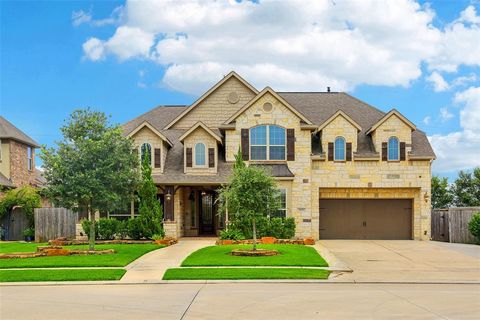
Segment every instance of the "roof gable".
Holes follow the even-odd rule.
[[[171,148],[173,145],[168,138],[156,129],[150,124],[149,125],[148,121],[144,121],[132,131],[126,135],[129,137],[132,137],[142,129],[145,127],[149,129],[150,130],[161,139],[167,143]]]
[[[325,128],[328,124],[338,117],[342,117],[346,120],[359,131],[363,130],[362,129],[361,126],[345,113],[341,110],[339,110],[333,115],[329,118],[322,124],[320,125],[316,131],[320,131]]]
[[[312,122],[290,104],[273,90],[269,87],[266,87],[254,98],[248,103],[240,109],[228,119],[226,120],[224,124],[228,124],[232,122],[245,111],[258,101],[262,97],[266,94],[269,93],[276,99],[282,103],[286,107],[299,118],[308,124],[312,124]]]
[[[387,120],[391,117],[394,116],[398,117],[398,118],[408,126],[410,127],[412,131],[416,130],[416,126],[399,112],[395,109],[393,109],[386,114],[369,129],[368,129],[366,133],[367,135],[373,132]]]
[[[219,136],[209,128],[201,122],[199,121],[193,126],[183,134],[179,137],[179,141],[183,142],[183,140],[191,134],[198,128],[200,127],[201,128],[214,138],[216,140],[220,143],[222,143],[222,140],[220,136]]]
[[[197,100],[189,107],[186,109],[179,115],[168,124],[166,125],[165,129],[169,129],[176,123],[205,100],[209,96],[219,88],[225,83],[233,77],[239,81],[255,94],[258,94],[258,90],[255,88],[235,72],[232,71],[222,79],[206,92]]]
[[[0,116],[0,139],[9,139],[16,140],[23,143],[31,146],[36,148],[40,147],[39,144],[7,120],[4,117]]]

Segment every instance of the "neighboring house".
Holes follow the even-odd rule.
[[[164,206],[165,231],[167,235],[176,237],[206,235],[214,235],[225,226],[227,217],[216,215],[216,188],[228,181],[235,155],[240,149],[248,164],[264,167],[276,178],[282,195],[282,209],[271,215],[294,217],[297,225],[296,237],[375,239],[430,239],[430,191],[431,163],[435,156],[425,134],[395,109],[385,113],[345,93],[337,92],[277,92],[268,87],[259,91],[232,71],[190,106],[160,106],[130,121],[123,126],[125,134],[133,138],[140,156],[150,153],[153,178],[158,187],[159,197]]]
[[[4,188],[13,188],[25,185],[30,185],[37,186],[44,181],[39,172],[35,167],[35,149],[39,147],[38,143],[8,121],[4,117],[0,116],[0,186]]]

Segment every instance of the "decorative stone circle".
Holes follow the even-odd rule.
[[[228,98],[227,98],[229,103],[234,104],[238,102],[239,101],[239,97],[237,93],[235,92],[230,92],[228,96]]]
[[[273,107],[273,105],[269,102],[267,102],[263,104],[263,109],[265,112],[269,112],[272,111]]]
[[[277,255],[280,253],[276,250],[258,249],[254,251],[255,250],[248,249],[250,250],[242,249],[235,249],[231,251],[231,255],[236,256],[272,256]]]

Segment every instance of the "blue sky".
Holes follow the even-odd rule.
[[[447,1],[419,2],[401,0],[387,6],[381,2],[319,1],[306,7],[305,2],[213,3],[201,4],[176,2],[74,1],[0,1],[1,45],[0,68],[0,113],[40,143],[50,145],[60,138],[59,128],[72,110],[88,106],[111,115],[114,122],[122,123],[160,104],[189,104],[230,70],[234,69],[260,89],[267,85],[279,90],[293,90],[324,91],[327,85],[338,91],[345,91],[385,111],[395,107],[429,135],[439,158],[433,166],[433,173],[453,178],[458,170],[480,165],[480,125],[476,125],[480,112],[480,3],[476,1]]]

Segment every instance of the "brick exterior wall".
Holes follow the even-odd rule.
[[[35,151],[32,147],[32,160],[33,158],[32,170],[28,170],[27,155],[27,150],[28,146],[22,143],[12,140],[9,141],[10,149],[10,178],[13,184],[17,187],[34,183],[35,177]]]

